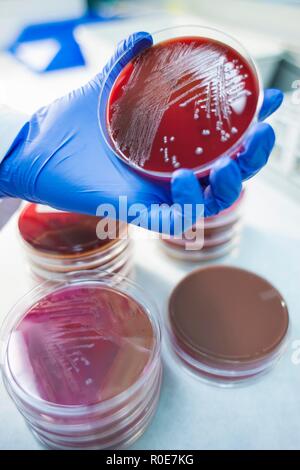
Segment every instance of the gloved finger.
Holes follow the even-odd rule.
[[[266,89],[264,93],[264,98],[263,103],[261,109],[259,113],[259,120],[261,121],[265,119],[275,112],[280,106],[282,103],[284,96],[282,92],[280,90],[276,89]]]
[[[194,225],[197,220],[204,215],[204,198],[203,191],[195,175],[189,170],[178,170],[174,172],[171,184],[171,188],[172,204],[152,204],[145,210],[139,214],[140,220],[128,220],[132,223],[139,223],[141,219],[143,224],[147,224],[148,229],[173,236],[185,232]]]
[[[118,45],[114,55],[110,61],[109,61],[104,70],[108,73],[114,78],[118,75],[121,69],[131,60],[138,54],[149,47],[153,44],[153,40],[151,35],[147,32],[138,32],[134,33],[124,40],[121,41]]]
[[[242,177],[237,162],[226,157],[217,162],[212,170],[209,177],[209,184],[206,188],[204,193],[205,217],[215,215],[231,206],[238,198],[242,189]]]
[[[120,72],[125,66],[129,62],[139,53],[151,46],[153,42],[152,36],[146,32],[137,32],[132,34],[127,38],[121,41],[118,45],[113,55],[107,63],[101,73],[98,74],[94,79],[94,83],[98,84],[98,86],[101,86],[102,81],[106,76],[108,79],[108,83],[106,83],[109,89],[110,89],[116,78]]]
[[[247,180],[256,174],[267,162],[270,154],[274,146],[275,140],[275,134],[273,129],[268,123],[258,123],[253,128],[244,145],[244,149],[236,160],[238,166],[243,180]]]
[[[180,232],[177,228],[176,223],[179,225],[180,217],[182,224],[182,231],[184,232],[194,225],[198,219],[204,215],[204,195],[203,190],[198,180],[194,174],[193,171],[185,169],[174,171],[171,184],[171,191],[173,203],[177,206],[181,208],[181,215],[179,211],[174,211],[173,218],[173,233]]]

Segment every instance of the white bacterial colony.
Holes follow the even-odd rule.
[[[132,72],[127,83],[123,88],[122,96],[114,102],[112,109],[111,131],[117,140],[116,144],[121,151],[129,155],[129,159],[134,163],[143,167],[150,157],[153,143],[162,119],[166,111],[172,106],[176,105],[181,109],[192,103],[193,119],[200,122],[203,130],[199,129],[199,136],[210,136],[213,126],[221,142],[225,142],[239,130],[231,125],[231,113],[240,114],[244,111],[248,96],[252,93],[245,88],[245,80],[247,76],[242,73],[243,65],[236,59],[228,61],[225,50],[217,45],[198,45],[194,42],[189,44],[179,43],[170,47],[157,48],[152,50],[152,55],[144,54],[137,58]],[[171,162],[173,168],[178,168],[180,163],[170,148],[170,144],[174,142],[176,136],[164,136],[161,145],[160,152],[165,163]],[[205,152],[201,146],[195,148],[195,155],[199,156]],[[138,88],[137,83],[143,83],[142,87]],[[126,116],[126,121],[124,126],[124,116]]]
[[[166,136],[164,136],[163,139],[163,143],[164,147],[161,147],[159,151],[163,153],[163,159],[165,163],[168,163],[170,160],[174,169],[178,169],[180,166],[180,164],[178,160],[177,161],[177,157],[174,153],[171,157],[170,159],[169,155],[169,151],[168,142],[171,144],[175,142],[175,138],[176,137],[172,136],[169,138]]]

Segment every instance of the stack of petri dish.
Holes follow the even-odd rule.
[[[144,432],[156,410],[160,394],[162,374],[161,351],[161,337],[159,316],[155,305],[144,290],[130,280],[122,277],[122,282],[116,282],[115,275],[108,274],[100,279],[98,273],[93,270],[68,275],[68,280],[54,283],[47,281],[39,285],[18,302],[7,317],[2,330],[3,349],[1,356],[3,380],[9,394],[35,436],[48,447],[58,449],[95,449],[122,448],[131,444]]]
[[[112,223],[111,227],[100,227],[101,218],[97,217],[58,211],[41,205],[28,204],[20,215],[18,225],[23,246],[33,275],[40,280],[62,280],[70,272],[96,269],[100,271],[112,272],[127,276],[132,270],[131,258],[132,254],[131,243],[128,237],[127,225],[120,222]]]
[[[193,228],[195,244],[193,247],[191,232],[188,232],[179,238],[161,238],[161,245],[167,254],[174,258],[189,261],[206,261],[213,260],[226,255],[233,251],[238,245],[240,237],[241,221],[241,210],[244,197],[244,190],[237,201],[229,208],[221,212],[217,215],[203,219],[202,224],[199,224],[199,228]],[[199,247],[197,249],[197,242]]]

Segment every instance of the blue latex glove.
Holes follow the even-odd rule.
[[[151,204],[176,203],[181,207],[185,204],[204,204],[206,216],[215,214],[231,205],[239,196],[242,186],[242,181],[249,178],[265,165],[273,147],[275,138],[273,130],[268,124],[260,123],[255,126],[245,145],[245,149],[236,162],[224,157],[212,171],[204,191],[191,170],[182,170],[175,171],[171,184],[145,179],[107,151],[107,145],[102,141],[98,123],[98,101],[102,80],[109,75],[109,84],[113,83],[121,68],[139,52],[152,44],[152,37],[147,33],[135,33],[126,40],[119,44],[114,56],[101,73],[84,86],[55,101],[51,104],[37,111],[19,133],[0,167],[0,194],[21,198],[31,201],[46,204],[58,209],[96,215],[99,204],[112,204],[116,209],[116,217],[131,222],[134,217],[118,213],[119,195],[127,196],[129,204],[140,203],[145,205],[146,217],[150,217],[156,209],[150,208]],[[265,118],[277,109],[282,101],[282,93],[277,90],[266,90],[260,118]],[[176,226],[176,218],[181,217],[180,211],[171,211],[172,227]],[[161,219],[170,216],[167,209],[160,213]],[[195,214],[189,223],[195,222]]]

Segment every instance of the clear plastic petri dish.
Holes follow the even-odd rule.
[[[131,244],[128,233],[126,224],[112,221],[110,225],[102,227],[103,219],[98,217],[59,211],[40,205],[28,204],[20,215],[18,223],[19,233],[26,256],[32,271],[46,279],[53,279],[53,273],[57,273],[58,277],[62,278],[64,273],[73,272],[80,270],[103,269],[113,270],[114,266],[117,270],[125,255],[129,257]]]
[[[269,371],[277,362],[285,351],[289,335],[290,324],[287,306],[281,294],[268,281],[257,275],[239,268],[217,265],[199,269],[186,276],[174,289],[169,299],[166,323],[170,348],[179,364],[196,377],[214,384],[228,387],[244,383]]]
[[[66,258],[48,258],[42,257],[35,253],[26,251],[27,256],[32,264],[38,265],[50,271],[54,271],[69,272],[73,270],[80,270],[97,268],[116,261],[130,250],[132,246],[132,241],[128,240],[122,240],[119,242],[115,243],[112,247],[105,251],[100,257],[98,252],[88,256],[70,260],[69,258],[65,259]]]
[[[19,301],[7,316],[1,332],[2,348],[1,352],[2,374],[7,391],[35,436],[48,447],[58,449],[95,449],[122,448],[128,446],[144,432],[155,412],[159,398],[162,373],[161,358],[161,338],[160,323],[156,305],[143,289],[131,281],[108,274],[105,278],[94,272],[73,273],[65,282],[46,282],[41,284]]]
[[[190,168],[199,177],[207,176],[216,161],[225,155],[236,156],[252,124],[256,121],[262,102],[262,89],[261,80],[256,66],[249,54],[236,39],[216,29],[193,25],[168,28],[152,34],[153,45],[139,54],[124,66],[125,57],[121,57],[116,63],[112,64],[112,69],[120,71],[113,82],[110,75],[103,81],[98,108],[100,129],[105,140],[108,152],[145,176],[161,180],[170,180],[175,169],[182,168]]]

